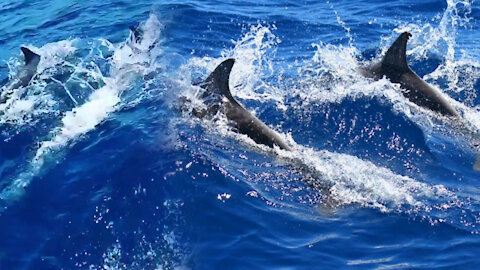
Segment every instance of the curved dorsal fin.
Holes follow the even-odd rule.
[[[32,61],[37,60],[39,61],[40,60],[40,56],[37,54],[33,52],[29,49],[25,47],[21,47],[21,50],[24,55],[25,61],[25,65],[29,65]]]
[[[222,95],[228,98],[232,103],[238,103],[231,94],[229,87],[229,78],[233,65],[235,61],[233,58],[229,58],[218,65],[215,69],[204,82],[201,87],[205,89]]]
[[[408,32],[404,32],[399,36],[388,50],[384,57],[382,61],[382,67],[394,69],[398,71],[407,71],[409,68],[407,63],[406,54],[406,50],[408,39],[413,35]]]

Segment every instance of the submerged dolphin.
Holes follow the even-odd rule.
[[[366,67],[358,69],[362,75],[376,79],[380,79],[384,76],[394,83],[399,83],[404,90],[402,93],[407,99],[416,104],[447,116],[459,117],[458,113],[449,102],[441,91],[433,87],[420,78],[408,65],[406,57],[406,50],[408,39],[412,36],[409,32],[405,32],[400,35],[389,49],[381,61]]]
[[[143,32],[140,28],[139,26],[130,26],[129,28],[131,33],[130,40],[130,41],[135,43],[139,43],[143,37]]]
[[[25,60],[25,64],[23,69],[21,70],[16,78],[10,82],[7,82],[2,88],[0,96],[0,103],[5,103],[8,98],[13,92],[14,90],[19,88],[28,86],[31,80],[37,72],[37,68],[41,57],[37,54],[33,52],[29,49],[21,46],[21,50],[24,56]]]
[[[473,168],[475,171],[480,171],[480,153],[476,155],[478,156],[477,157],[475,162]]]
[[[202,98],[207,99],[212,98],[212,95],[219,95],[222,100],[219,104],[213,104],[208,110],[201,112],[194,111],[195,116],[204,117],[208,113],[216,113],[216,111],[221,110],[225,113],[226,117],[233,123],[236,130],[240,133],[248,136],[257,143],[266,145],[272,147],[275,145],[285,150],[290,150],[290,148],[284,140],[274,131],[243,107],[232,95],[229,88],[229,77],[235,61],[234,59],[228,59],[219,64],[204,82],[199,85],[206,91],[202,96]],[[228,100],[223,100],[224,97]]]
[[[144,42],[145,34],[145,30],[143,25],[141,24],[136,25],[138,26],[130,26],[129,28],[130,32],[130,36],[127,42],[127,43],[132,49],[137,50],[136,46],[140,45]],[[148,50],[152,50],[157,44],[157,41],[153,42],[154,43],[149,44]]]

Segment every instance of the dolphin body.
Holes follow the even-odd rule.
[[[399,83],[404,90],[403,95],[412,102],[418,105],[439,113],[445,116],[451,117],[455,119],[460,119],[460,115],[449,102],[441,91],[431,86],[419,77],[408,65],[406,58],[406,50],[408,39],[413,35],[408,32],[403,32],[396,40],[389,49],[381,61],[366,67],[359,68],[359,72],[366,77],[374,78],[376,80],[380,79],[384,76],[394,83]],[[476,171],[480,171],[480,152],[479,152],[472,168]]]
[[[7,82],[2,88],[0,96],[0,104],[5,103],[14,90],[19,88],[28,86],[28,85],[34,76],[37,72],[37,68],[41,58],[39,55],[33,52],[29,49],[21,46],[21,50],[24,56],[25,60],[25,64],[23,69],[21,70],[16,78],[10,82]]]
[[[380,79],[385,76],[393,83],[399,83],[402,89],[404,89],[403,94],[408,100],[420,106],[441,114],[445,116],[459,117],[458,113],[449,102],[441,91],[431,86],[418,76],[408,65],[406,57],[406,49],[408,40],[412,35],[408,32],[403,32],[396,40],[389,49],[381,61],[377,63],[359,69],[360,73],[366,77],[374,78],[376,80]]]
[[[193,115],[197,117],[202,118],[208,115],[215,115],[218,111],[222,111],[231,122],[238,133],[245,134],[257,143],[266,145],[272,148],[276,146],[284,150],[291,151],[290,147],[279,135],[251,113],[232,96],[229,87],[229,77],[235,60],[231,58],[224,61],[216,67],[214,71],[208,76],[206,80],[198,85],[206,91],[200,95],[208,109],[199,110],[193,109]],[[323,196],[323,202],[322,207],[318,209],[325,214],[330,214],[341,204],[331,195],[331,184],[320,180],[322,176],[319,172],[307,165],[301,160],[297,158],[284,158],[292,166],[292,170],[302,176],[302,180],[312,188],[321,191]]]
[[[200,112],[195,110],[192,112],[198,117],[202,117],[208,114],[215,114],[218,110],[222,110],[228,119],[234,124],[234,128],[240,133],[248,136],[257,143],[272,147],[277,146],[282,149],[287,150],[291,149],[284,140],[279,135],[251,113],[232,96],[229,87],[229,78],[235,59],[228,59],[219,64],[204,82],[199,85],[206,90],[201,97],[208,103],[215,103],[206,110]],[[218,94],[221,100],[219,105],[214,96]]]

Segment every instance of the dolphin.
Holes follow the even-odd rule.
[[[404,32],[398,37],[389,49],[381,61],[368,66],[359,68],[359,72],[364,76],[378,80],[385,76],[394,83],[399,83],[403,90],[402,92],[405,97],[412,102],[422,107],[427,108],[442,115],[456,119],[460,119],[460,115],[453,107],[446,98],[444,93],[430,85],[418,76],[408,65],[406,58],[406,50],[408,39],[413,35],[408,32]],[[480,152],[479,152],[472,168],[476,171],[480,171]]]
[[[0,103],[5,103],[8,98],[13,92],[17,88],[29,86],[28,85],[34,76],[37,72],[37,68],[41,58],[39,55],[33,52],[29,49],[25,47],[21,47],[21,50],[24,56],[25,60],[25,64],[23,69],[19,73],[17,77],[10,82],[7,82],[2,88],[0,96]]]
[[[193,108],[192,114],[197,117],[202,118],[206,116],[214,116],[217,112],[222,111],[238,133],[246,135],[259,144],[263,144],[272,148],[277,147],[283,150],[292,151],[291,147],[273,130],[260,120],[249,112],[246,108],[235,99],[231,93],[229,86],[229,79],[232,68],[235,62],[234,58],[229,58],[218,65],[205,81],[195,84],[206,90],[199,96],[207,106],[207,109],[198,110]],[[321,181],[322,175],[312,167],[305,164],[301,159],[293,157],[286,157],[282,159],[289,163],[293,172],[302,175],[302,179],[308,186],[321,192],[323,197],[323,202],[320,209],[325,214],[331,214],[337,207],[341,205],[332,195],[331,190],[332,184]],[[189,102],[184,99],[183,102]]]
[[[207,107],[206,109],[193,109],[192,114],[197,117],[202,118],[206,116],[212,116],[220,111],[224,113],[237,132],[246,135],[259,144],[263,144],[272,148],[275,146],[287,151],[292,151],[291,147],[273,130],[260,120],[249,112],[246,108],[235,99],[231,93],[229,86],[229,78],[235,59],[229,58],[218,65],[210,75],[202,82],[193,84],[205,89],[199,96]],[[312,188],[321,192],[322,196],[322,204],[318,209],[321,213],[329,215],[333,214],[335,209],[341,206],[341,202],[337,200],[331,191],[332,183],[324,181],[322,181],[323,175],[311,166],[306,164],[303,160],[297,157],[279,157],[289,164],[292,172],[301,175],[302,181]],[[191,103],[190,99],[182,98],[181,103]],[[183,111],[189,108],[181,106]]]
[[[408,32],[403,32],[396,40],[389,49],[381,61],[366,67],[359,68],[359,72],[366,77],[374,78],[376,80],[380,79],[385,76],[393,83],[399,83],[402,89],[404,89],[403,94],[408,100],[420,106],[441,114],[447,116],[459,118],[459,113],[453,107],[441,91],[431,86],[417,75],[408,65],[406,57],[406,50],[408,39],[413,35]]]
[[[234,127],[238,133],[245,134],[257,143],[272,147],[276,146],[284,150],[291,150],[288,145],[279,135],[251,113],[232,96],[229,87],[229,79],[232,67],[233,67],[235,60],[231,58],[224,61],[216,67],[214,71],[210,74],[204,82],[199,84],[205,91],[201,97],[208,103],[215,103],[206,110],[200,111],[193,110],[193,114],[198,117],[203,117],[208,114],[214,114],[221,109],[224,112],[228,120],[232,122]],[[220,96],[220,105],[217,100],[214,96],[216,95]]]

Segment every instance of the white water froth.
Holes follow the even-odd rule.
[[[439,203],[444,205],[447,201],[456,200],[456,196],[442,185],[431,185],[407,176],[399,175],[387,168],[377,166],[371,162],[346,154],[336,153],[324,150],[317,150],[297,144],[290,135],[276,131],[280,136],[292,146],[292,151],[288,151],[277,148],[273,150],[267,146],[257,144],[246,135],[236,133],[230,126],[225,116],[217,118],[214,123],[204,121],[203,123],[211,132],[218,133],[222,136],[232,137],[252,147],[268,153],[274,152],[274,154],[288,161],[290,160],[293,167],[297,166],[299,161],[319,178],[315,180],[315,185],[321,187],[328,187],[327,196],[334,200],[337,206],[356,204],[365,207],[377,209],[384,212],[399,211],[429,211],[432,201],[442,201]]]
[[[387,168],[379,167],[372,163],[346,154],[333,153],[328,151],[318,151],[305,147],[296,145],[294,153],[283,153],[290,157],[300,159],[307,165],[313,168],[322,175],[322,181],[332,184],[330,191],[334,199],[344,205],[354,204],[358,204],[362,206],[375,208],[386,212],[403,210],[403,208],[410,209],[425,209],[428,204],[428,200],[433,199],[446,198],[450,199],[454,196],[441,185],[436,185],[432,186],[409,177],[396,174]]]
[[[40,146],[30,164],[28,170],[22,173],[8,186],[0,193],[0,199],[7,201],[15,200],[22,195],[26,186],[28,186],[34,176],[38,174],[44,164],[50,153],[55,153],[82,135],[92,130],[105,119],[108,115],[116,110],[117,106],[121,101],[121,95],[123,91],[128,90],[132,83],[138,78],[146,74],[155,68],[153,64],[156,56],[160,53],[159,48],[155,49],[160,37],[161,24],[155,15],[151,15],[149,19],[140,26],[144,33],[141,42],[137,43],[127,42],[117,45],[108,44],[113,49],[114,53],[110,61],[111,65],[109,77],[104,77],[98,69],[88,72],[97,72],[94,77],[101,78],[105,85],[91,93],[86,102],[65,113],[61,121],[62,124],[51,132],[51,139],[39,143]],[[43,65],[44,68],[49,65]]]
[[[281,90],[265,82],[263,79],[274,75],[274,70],[272,59],[275,57],[278,44],[282,41],[271,32],[276,29],[273,25],[272,30],[268,27],[257,25],[251,27],[249,31],[239,40],[234,42],[235,47],[222,53],[222,57],[232,57],[236,60],[234,68],[231,74],[231,85],[234,86],[236,96],[243,99],[252,99],[260,101],[273,100],[283,104],[283,99]],[[280,77],[278,73],[274,76]]]
[[[276,102],[278,106],[283,107],[284,99],[283,90],[266,82],[265,78],[273,77],[278,78],[282,76],[275,73],[272,60],[276,56],[277,45],[282,41],[273,34],[272,30],[275,26],[268,27],[260,25],[250,26],[249,31],[245,33],[243,37],[238,40],[232,42],[234,46],[232,49],[227,49],[221,52],[221,58],[203,57],[204,58],[192,57],[180,70],[182,76],[176,76],[179,78],[187,78],[184,84],[190,85],[190,79],[198,79],[198,76],[203,76],[207,71],[211,72],[219,63],[227,58],[235,58],[235,64],[231,72],[230,79],[230,85],[232,93],[235,97],[247,100],[254,100],[262,102],[271,100]],[[182,94],[186,96],[191,94],[189,90]]]

